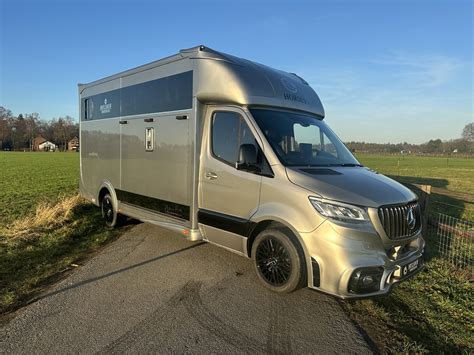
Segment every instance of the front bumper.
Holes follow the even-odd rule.
[[[311,233],[299,233],[312,260],[308,286],[311,288],[343,298],[361,298],[378,296],[389,293],[394,285],[411,277],[423,269],[423,255],[425,243],[422,237],[421,230],[409,239],[401,240],[388,240],[386,237],[382,238],[372,224],[356,225],[340,224],[327,220]],[[375,269],[380,270],[380,275],[377,279],[378,286],[376,291],[355,291],[350,286],[351,278],[356,270]],[[419,259],[419,264],[416,269],[404,275],[403,268],[412,263]]]

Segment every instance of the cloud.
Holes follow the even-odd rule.
[[[472,116],[472,78],[472,73],[467,64],[456,58],[439,55],[409,54],[402,52],[391,52],[387,54],[366,62],[355,62],[345,66],[340,65],[314,69],[304,68],[297,72],[309,82],[321,98],[329,121],[345,140],[359,140],[379,142],[391,142],[407,141],[420,143],[438,137],[443,139],[458,138],[463,126]]]
[[[372,61],[373,64],[387,67],[393,71],[393,77],[400,82],[407,82],[421,88],[425,88],[429,87],[433,88],[438,87],[450,81],[463,67],[464,63],[456,58],[439,55],[425,55],[415,54],[397,51],[393,51],[390,55],[381,57]]]

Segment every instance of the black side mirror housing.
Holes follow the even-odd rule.
[[[242,170],[254,172],[260,172],[261,170],[257,164],[257,151],[255,145],[251,144],[241,144],[239,151],[239,160],[236,164],[236,170]]]

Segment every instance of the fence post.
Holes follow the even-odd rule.
[[[414,185],[420,189],[421,193],[419,197],[419,202],[422,215],[422,227],[424,232],[426,233],[427,229],[428,221],[428,204],[432,186],[430,185]]]

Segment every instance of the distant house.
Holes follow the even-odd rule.
[[[73,137],[68,143],[68,150],[71,151],[78,151],[79,147],[79,138],[77,137]]]
[[[58,147],[58,146],[53,143],[49,141],[46,141],[38,145],[38,150],[41,151],[56,151]]]
[[[42,144],[48,140],[43,137],[43,136],[40,135],[33,139],[33,144],[32,149],[35,151],[41,150],[39,148],[40,143],[41,144]]]

